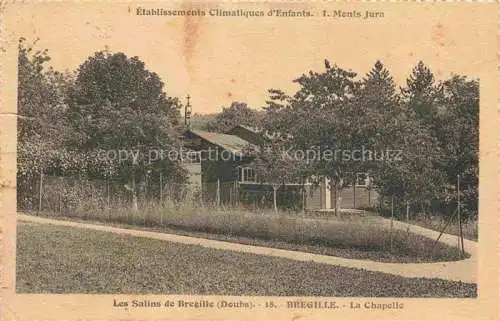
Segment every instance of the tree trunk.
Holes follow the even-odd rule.
[[[338,216],[340,213],[342,197],[342,182],[340,181],[335,181],[334,187],[335,205],[334,203],[335,209],[335,216]]]
[[[138,203],[137,190],[136,186],[135,175],[132,175],[132,208],[134,211],[138,211]]]
[[[338,201],[337,192],[336,184],[335,182],[334,191],[334,215],[337,216],[338,216],[338,209],[337,205]]]
[[[301,192],[302,200],[302,213],[305,214],[306,210],[306,189],[305,191],[306,186],[304,182],[302,182],[302,194]]]

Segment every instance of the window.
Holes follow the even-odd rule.
[[[249,181],[252,182],[256,181],[256,177],[254,169],[250,168],[244,168],[244,177],[245,181]]]
[[[253,168],[247,167],[239,167],[238,170],[238,181],[243,182],[256,182],[256,176],[255,171]]]

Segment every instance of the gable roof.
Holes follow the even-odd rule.
[[[205,140],[212,144],[213,144],[222,148],[229,151],[238,156],[243,154],[243,149],[252,144],[247,141],[235,135],[217,133],[191,129],[188,131]]]

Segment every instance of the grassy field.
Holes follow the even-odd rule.
[[[182,204],[174,204],[167,202],[161,205],[157,203],[143,204],[138,212],[126,207],[121,207],[98,209],[82,209],[59,214],[51,213],[43,213],[43,215],[116,224],[126,227],[136,228],[141,227],[171,233],[198,236],[247,244],[289,249],[349,258],[374,260],[374,261],[407,263],[418,262],[452,261],[461,259],[456,248],[448,246],[425,237],[399,230],[390,231],[385,223],[384,225],[378,216],[363,216],[355,215],[324,220],[312,220],[292,214],[276,214],[267,212],[257,213],[231,208],[203,208],[186,203]]]
[[[424,214],[419,212],[410,214],[410,224],[417,225],[426,228],[435,230],[441,232],[444,228],[444,233],[454,235],[460,235],[460,230],[456,213],[451,218],[446,216],[434,214]],[[464,238],[469,240],[478,241],[478,217],[465,219],[461,221],[462,234]],[[390,219],[390,211],[386,210],[381,212],[379,208],[371,208],[365,208],[365,210]],[[406,222],[405,214],[400,212],[395,214],[395,219],[404,222]]]
[[[199,246],[176,244],[155,240],[80,229],[30,223],[19,223],[17,245],[17,292],[40,293],[143,293],[229,295],[310,296],[438,297],[477,297],[476,285],[433,279],[399,277],[382,273],[256,255],[204,248]]]
[[[447,223],[445,219],[441,217],[437,216],[431,217],[418,217],[410,221],[410,223],[438,231],[442,230],[446,227],[445,233],[455,235],[460,235],[460,231],[459,226],[456,220],[452,222],[446,226]],[[470,220],[462,223],[462,231],[464,238],[469,240],[478,241],[478,220]]]

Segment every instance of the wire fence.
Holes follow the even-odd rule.
[[[151,201],[196,199],[200,193],[196,187],[178,183],[162,182],[158,179],[145,179],[139,182],[134,187],[130,182],[114,179],[91,179],[84,177],[72,177],[50,176],[44,175],[35,179],[21,181],[17,188],[18,208],[25,211],[44,211],[63,212],[82,207],[100,208],[131,204],[135,201],[142,203]]]
[[[270,184],[242,184],[236,181],[220,181],[191,184],[173,182],[160,175],[152,175],[139,180],[134,187],[130,182],[114,179],[90,179],[86,177],[42,175],[42,176],[18,180],[17,197],[19,210],[28,211],[49,211],[61,213],[85,207],[98,209],[108,207],[123,206],[135,203],[163,202],[168,201],[181,203],[186,202],[208,206],[222,206],[239,207],[255,210],[274,207],[276,192],[276,204],[279,209],[297,211],[306,209],[311,210],[324,208],[326,203],[324,199],[320,200],[320,194],[327,198],[331,197],[329,204],[332,209],[335,203],[334,195],[328,196],[320,189],[313,190],[300,185],[292,185],[280,186],[275,192]],[[460,199],[448,200],[435,199],[418,203],[410,203],[402,198],[384,196],[380,197],[376,192],[369,189],[348,187],[343,191],[340,204],[342,208],[366,209],[378,212],[384,216],[406,221],[425,215],[447,217],[459,214],[464,216]],[[315,192],[318,200],[310,196]]]
[[[199,211],[201,207],[230,207],[255,211],[274,208],[274,202],[280,210],[292,211],[304,211],[311,201],[307,196],[308,191],[301,185],[280,186],[275,192],[272,185],[260,184],[241,184],[235,181],[227,182],[220,181],[196,184],[191,184],[171,182],[160,175],[156,176],[146,177],[133,186],[128,182],[115,179],[91,179],[84,177],[68,177],[43,175],[29,180],[18,180],[17,193],[18,209],[22,211],[35,212],[48,212],[52,215],[68,216],[98,217],[103,213],[108,213],[112,208],[116,211],[134,207],[147,209],[148,207],[166,204],[175,208],[186,206],[190,209],[179,212]],[[458,244],[463,249],[463,234],[472,239],[477,239],[477,217],[464,220],[462,208],[460,187],[457,183],[456,198],[449,200],[434,199],[427,202],[413,203],[397,197],[380,197],[370,201],[371,190],[362,190],[357,193],[365,193],[365,203],[361,202],[360,198],[348,199],[346,203],[362,204],[361,208],[376,212],[388,218],[410,223],[415,223],[444,232],[445,230],[462,237]]]
[[[149,177],[137,182],[134,187],[130,182],[114,179],[91,179],[84,177],[69,177],[44,175],[28,180],[18,180],[17,197],[18,209],[23,211],[63,213],[82,208],[95,209],[132,205],[135,201],[138,205],[154,202],[174,202],[179,203],[188,202],[208,206],[225,206],[257,209],[274,208],[274,192],[272,186],[260,184],[240,184],[234,181],[226,182],[219,181],[196,184],[191,184],[171,182],[160,176]],[[276,203],[279,208],[289,210],[300,210],[304,208],[302,191],[300,186],[282,186],[276,192]]]

